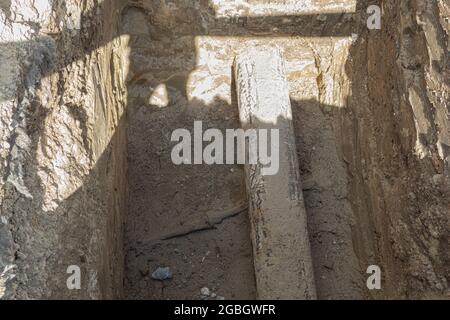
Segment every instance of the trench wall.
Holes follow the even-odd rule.
[[[449,69],[448,60],[449,4],[445,1],[414,0],[410,1],[379,1],[383,13],[381,30],[367,30],[364,20],[359,22],[359,37],[351,53],[352,60],[345,66],[353,78],[349,105],[340,116],[336,131],[342,143],[339,149],[341,156],[347,164],[350,180],[350,196],[355,215],[353,230],[353,244],[363,271],[368,265],[377,264],[382,268],[382,290],[367,292],[374,298],[428,298],[448,296],[449,254],[449,145],[450,134],[449,123]],[[364,11],[371,2],[361,0],[359,9],[365,19]]]
[[[117,23],[115,1],[109,1],[33,1],[1,1],[0,22],[0,84],[0,217],[0,297],[12,299],[35,298],[107,298],[120,297],[122,293],[123,266],[122,229],[126,207],[126,138],[124,112],[126,99],[123,81],[127,67],[120,62],[125,54],[123,38],[116,37]],[[81,290],[68,290],[66,280],[71,274],[65,273],[70,265],[80,266]]]

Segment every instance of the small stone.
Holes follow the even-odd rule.
[[[316,19],[322,22],[325,22],[327,20],[327,16],[323,14],[319,14]]]
[[[202,289],[201,287],[200,293],[201,291],[201,295],[205,296],[209,296],[210,295],[210,291],[209,288],[205,287],[203,287]]]
[[[215,298],[217,296],[216,293],[212,292],[214,293],[211,293],[211,298]]]
[[[216,300],[224,300],[226,299],[222,296],[218,296],[217,295]]]
[[[169,267],[159,267],[152,273],[151,277],[155,280],[163,281],[164,280],[171,279],[173,276],[172,272]]]
[[[437,174],[432,177],[432,181],[435,186],[437,186],[443,183],[444,179],[444,176],[441,174]]]
[[[439,282],[435,284],[436,289],[441,290],[445,289],[444,288],[444,285],[443,287],[442,283]]]

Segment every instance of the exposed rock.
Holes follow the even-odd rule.
[[[209,288],[205,287],[202,287],[200,291],[201,295],[206,296],[210,296],[210,292]]]
[[[154,280],[158,280],[162,281],[165,280],[172,279],[173,275],[173,274],[171,270],[169,267],[158,267],[151,275]]]

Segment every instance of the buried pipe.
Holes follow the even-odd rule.
[[[248,160],[245,165],[246,182],[249,201],[249,209],[256,281],[258,299],[315,299],[316,295],[310,246],[307,229],[307,220],[303,199],[292,119],[292,113],[282,55],[278,47],[258,46],[242,50],[235,59],[234,68],[238,105],[241,124],[245,131],[254,130],[258,133],[258,161],[252,163],[250,160],[256,151],[255,145],[256,139],[250,140],[246,147]],[[267,170],[267,163],[260,161],[261,147],[269,148],[261,143],[261,130],[278,131],[278,140],[269,142],[272,161],[278,160],[277,172]]]

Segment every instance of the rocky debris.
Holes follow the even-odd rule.
[[[210,296],[211,292],[210,294],[210,289],[206,287],[202,287],[204,288],[201,288],[200,293],[201,291],[201,295],[206,297]]]
[[[172,271],[171,271],[170,267],[159,267],[151,274],[152,279],[161,281],[165,280],[172,279],[173,275]]]
[[[200,291],[202,300],[224,300],[226,299],[222,296],[217,295],[217,294],[207,287],[203,287]]]
[[[443,174],[436,174],[432,177],[432,181],[435,186],[438,186],[444,183],[445,179],[445,178]]]

